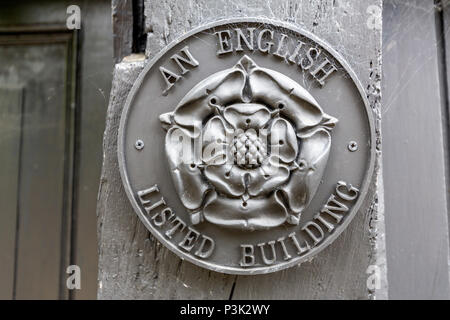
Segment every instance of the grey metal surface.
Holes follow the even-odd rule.
[[[364,199],[373,172],[374,158],[374,127],[372,115],[357,79],[339,55],[314,36],[287,24],[283,25],[273,21],[245,18],[218,22],[192,31],[168,47],[149,64],[136,82],[129,96],[121,119],[118,154],[122,178],[129,198],[142,221],[158,240],[186,260],[215,271],[239,274],[255,274],[273,272],[309,260],[339,235],[348,224]],[[240,30],[245,34],[258,30],[252,39],[271,32],[275,48],[263,53],[261,44],[233,52],[231,44],[229,54],[222,54],[221,39],[217,33]],[[183,74],[172,84],[161,74],[161,70],[176,70],[169,60],[177,53],[189,57],[192,68],[188,74],[187,64],[182,66]],[[270,149],[266,160],[250,162],[250,149],[241,156],[242,137],[255,140],[260,146],[259,151]],[[333,75],[325,78],[311,76],[326,60],[337,69]],[[306,56],[313,47],[321,53],[312,67]],[[307,44],[296,58],[291,55],[299,41]],[[289,52],[292,62],[277,59],[275,55],[282,51]],[[347,147],[354,139],[359,142],[359,151],[353,154]],[[215,146],[216,139],[232,145],[221,150]],[[138,137],[147,146],[136,151],[135,142]],[[233,35],[227,43],[236,43],[239,38]],[[168,166],[161,148],[164,140]],[[172,183],[167,183],[166,175],[172,175]],[[293,67],[298,62],[304,70]],[[264,147],[262,139],[267,140],[268,147]],[[285,34],[284,47],[280,44]],[[222,152],[225,159],[218,159]],[[168,132],[162,132],[161,124]],[[225,129],[232,134],[226,136]]]
[[[230,276],[208,271],[178,259],[150,236],[131,208],[118,179],[118,164],[115,158],[117,149],[116,140],[119,114],[132,83],[142,68],[142,64],[124,62],[116,66],[112,95],[114,99],[110,104],[104,145],[105,155],[99,199],[100,269],[99,298],[253,298],[291,299],[296,298],[366,298],[371,294],[366,285],[368,264],[376,262],[378,257],[384,254],[371,241],[380,238],[375,228],[382,220],[382,215],[377,209],[375,183],[370,188],[370,199],[363,204],[363,208],[340,238],[309,263],[273,274],[253,276]],[[271,2],[239,3],[200,1],[193,5],[183,1],[146,1],[146,26],[149,31],[147,53],[151,57],[172,40],[196,26],[226,16],[263,16],[292,22],[312,32],[325,40],[349,61],[368,92],[371,107],[377,112],[379,104],[379,93],[376,89],[380,80],[380,51],[381,45],[380,30],[366,27],[369,16],[366,11],[369,5],[378,5],[381,9],[381,3],[340,1],[333,4],[327,1],[312,4],[307,1],[290,2],[284,1]],[[358,45],[363,39],[367,46]],[[347,19],[350,11],[352,19]]]
[[[383,79],[383,105],[382,112],[383,134],[383,170],[385,197],[387,253],[389,293],[390,299],[448,299],[450,295],[449,274],[449,255],[447,193],[444,151],[443,118],[441,103],[441,92],[444,88],[439,77],[439,56],[438,51],[440,39],[436,32],[436,21],[437,13],[433,1],[385,1],[383,23]]]

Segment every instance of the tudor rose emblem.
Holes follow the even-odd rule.
[[[171,44],[147,65],[131,91],[122,114],[118,138],[118,154],[120,171],[125,191],[141,221],[156,239],[185,260],[214,271],[235,274],[253,274],[274,272],[306,261],[333,242],[348,225],[364,199],[372,175],[374,163],[374,127],[371,111],[362,88],[348,64],[329,46],[315,36],[289,25],[267,20],[243,18],[209,24],[192,31]]]
[[[324,113],[313,97],[299,84],[286,76],[274,70],[259,67],[250,57],[244,56],[232,67],[209,76],[189,91],[173,112],[162,114],[159,118],[168,132],[164,143],[173,180],[182,203],[190,211],[192,223],[196,224],[204,220],[220,226],[245,230],[266,229],[286,223],[298,224],[303,210],[314,195],[326,165],[331,141],[330,131],[337,121]],[[196,142],[201,148],[191,148]],[[200,154],[194,155],[197,150]]]

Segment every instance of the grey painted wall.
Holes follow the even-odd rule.
[[[386,0],[384,4],[383,29],[383,100],[382,109],[384,197],[385,201],[387,259],[388,267],[389,295],[390,299],[450,299],[449,282],[449,264],[448,215],[447,199],[448,195],[446,164],[449,155],[445,153],[447,146],[448,107],[446,73],[443,48],[449,43],[449,25],[441,25],[442,14],[432,1],[400,1]],[[447,20],[450,11],[449,1],[443,1],[443,7]]]

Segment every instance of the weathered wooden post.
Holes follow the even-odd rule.
[[[104,139],[104,160],[98,204],[99,258],[99,299],[318,299],[322,298],[353,299],[386,298],[386,289],[382,190],[378,172],[380,163],[381,0],[349,1],[263,1],[241,2],[216,1],[144,0],[144,8],[136,7],[121,26],[115,25],[123,36],[133,34],[132,16],[136,19],[143,9],[147,39],[145,55],[128,56],[116,65]],[[204,145],[215,142],[214,152]],[[186,150],[185,137],[191,138]]]

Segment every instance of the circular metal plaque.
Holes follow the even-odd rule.
[[[253,274],[273,272],[298,264],[309,259],[328,245],[344,230],[356,213],[366,193],[374,162],[374,140],[373,119],[362,89],[355,76],[340,56],[322,41],[310,34],[287,24],[257,19],[234,19],[214,23],[192,31],[173,43],[149,63],[134,85],[122,114],[118,140],[118,155],[122,179],[128,196],[140,219],[157,239],[181,258],[215,271],[236,274]]]

